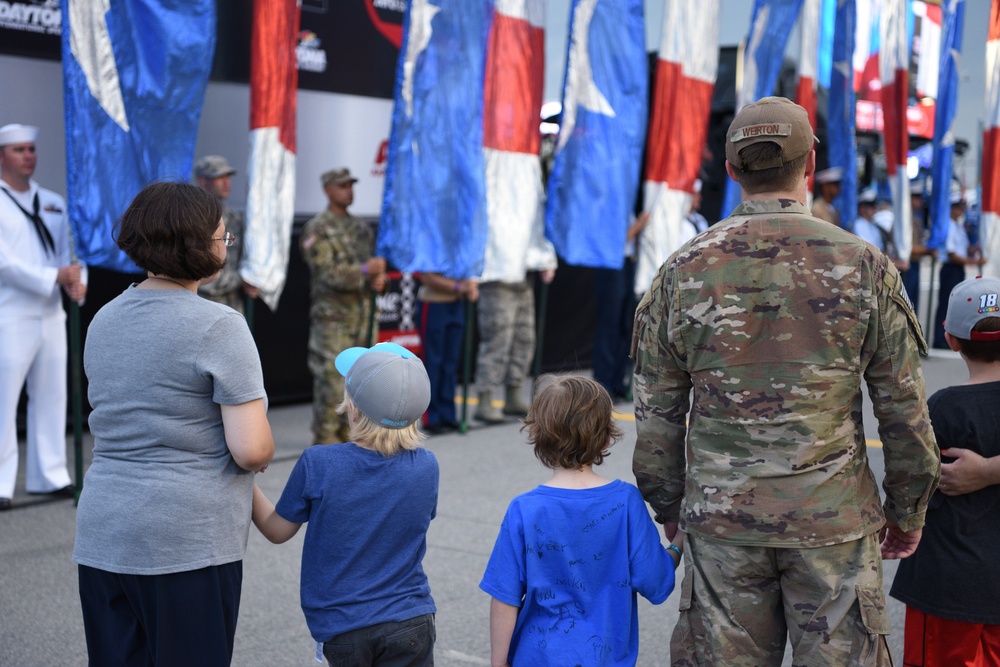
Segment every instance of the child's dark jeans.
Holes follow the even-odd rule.
[[[322,652],[332,667],[356,667],[361,666],[384,667],[433,667],[433,647],[436,639],[435,618],[432,613],[400,622],[387,622],[343,633],[324,643]]]

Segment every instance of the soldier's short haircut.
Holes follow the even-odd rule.
[[[213,250],[214,239],[224,211],[218,198],[197,186],[180,182],[157,182],[147,186],[138,193],[117,223],[115,238],[117,245],[142,269],[151,273],[181,280],[201,280],[213,275],[223,267],[224,263]]]
[[[742,170],[734,166],[737,181],[746,193],[753,194],[763,192],[786,191],[794,190],[804,177],[806,163],[809,152],[778,167],[758,170]],[[779,158],[782,150],[779,145],[769,142],[762,142],[747,146],[739,151],[739,156],[744,163],[750,165],[767,162]]]
[[[599,465],[608,454],[608,449],[624,435],[612,417],[613,403],[608,393],[599,383],[587,377],[564,375],[542,375],[536,383],[536,394],[521,430],[527,430],[529,443],[533,445],[535,456],[548,468],[578,469],[588,464]]]
[[[995,341],[979,340],[969,340],[953,336],[958,343],[961,353],[970,360],[985,363],[1000,362],[1000,340]],[[986,317],[978,321],[972,328],[972,331],[981,332],[993,332],[1000,331],[1000,317]]]
[[[417,428],[415,422],[403,428],[388,428],[380,425],[362,413],[353,402],[345,390],[343,399],[336,409],[338,413],[348,415],[350,425],[349,434],[353,442],[361,446],[372,450],[386,457],[394,455],[404,450],[412,450],[417,448],[424,437]]]

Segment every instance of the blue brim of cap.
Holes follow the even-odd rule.
[[[384,342],[376,345],[370,348],[360,347],[355,347],[349,348],[341,352],[335,359],[335,366],[338,372],[342,375],[346,377],[351,368],[359,358],[370,351],[374,351],[397,354],[404,359],[416,356],[408,349],[396,343],[388,342]]]

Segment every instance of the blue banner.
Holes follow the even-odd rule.
[[[933,184],[930,201],[930,236],[927,244],[929,248],[944,248],[947,239],[950,217],[950,198],[955,148],[953,125],[956,112],[959,81],[958,62],[961,46],[965,4],[964,0],[947,0],[942,6],[942,37],[933,145],[933,156],[931,170]]]
[[[842,226],[851,230],[857,215],[857,168],[855,130],[856,115],[853,82],[853,57],[855,44],[856,12],[854,0],[837,4],[833,50],[833,66],[831,72],[828,99],[827,127],[828,161],[830,167],[841,167],[843,171],[841,193],[833,202],[840,216]]]
[[[546,212],[546,234],[561,257],[570,264],[602,268],[622,268],[627,227],[635,206],[639,183],[648,111],[648,63],[645,47],[643,4],[641,0],[576,0],[571,9],[571,25],[560,129],[552,172],[549,179]]]
[[[783,63],[788,40],[801,10],[802,0],[756,0],[744,54],[743,80],[738,105],[740,107],[766,97],[773,95]],[[721,213],[727,217],[741,200],[740,187],[731,179],[727,179],[725,200]]]
[[[67,187],[69,214],[83,263],[128,273],[139,270],[117,247],[112,236],[114,225],[138,191],[154,180],[189,180],[199,120],[215,46],[216,23],[215,0],[122,0],[99,2],[91,0],[62,0],[63,33],[62,38],[67,158]]]
[[[433,271],[455,278],[475,277],[481,274],[488,233],[482,141],[483,123],[483,88],[487,43],[493,8],[491,0],[416,0],[409,5],[404,21],[404,36],[396,72],[395,101],[387,161],[382,211],[376,253],[404,272]]]

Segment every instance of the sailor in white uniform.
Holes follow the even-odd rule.
[[[86,295],[85,273],[74,259],[71,233],[64,199],[31,180],[36,164],[37,128],[18,124],[0,126],[0,510],[10,509],[17,474],[18,452],[16,429],[16,409],[23,385],[28,387],[26,489],[29,493],[71,496],[74,491],[67,467],[66,444],[67,386],[67,338],[60,289],[65,290],[71,299],[80,303]]]

